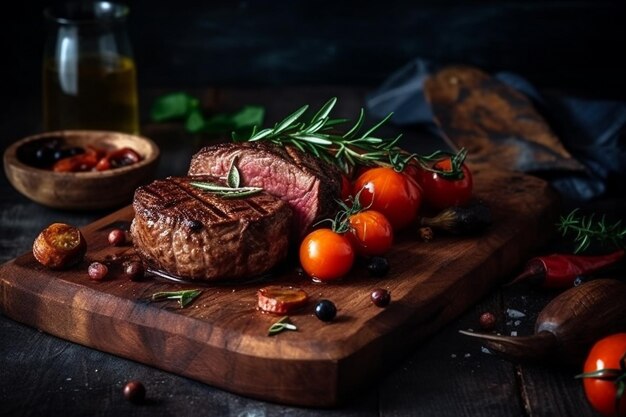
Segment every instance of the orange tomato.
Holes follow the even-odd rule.
[[[299,254],[301,266],[307,274],[315,279],[322,281],[332,280],[340,278],[349,272],[352,267],[354,260],[354,250],[346,234],[339,234],[330,229],[325,228],[315,230],[306,236],[302,242],[300,247]]]
[[[385,254],[391,247],[393,240],[393,229],[390,223],[383,214],[374,210],[365,210],[350,216],[349,220],[350,228],[350,238],[358,254],[366,256],[379,256]]]

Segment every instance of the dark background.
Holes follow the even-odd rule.
[[[462,1],[456,0],[364,1],[189,1],[138,0],[124,2],[131,7],[130,32],[139,71],[140,87],[182,88],[180,87],[338,84],[377,85],[394,70],[416,57],[423,57],[439,63],[462,63],[475,65],[489,71],[509,70],[522,74],[539,86],[588,95],[619,98],[625,97],[626,5],[625,1]],[[34,0],[14,3],[15,12],[0,25],[4,56],[5,94],[40,94],[40,67],[44,35],[42,9],[55,1]]]

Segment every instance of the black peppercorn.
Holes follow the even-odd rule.
[[[322,321],[328,322],[334,319],[336,315],[337,311],[335,304],[329,300],[323,299],[318,302],[315,308],[315,313],[316,317]]]
[[[367,269],[371,276],[378,277],[383,277],[388,273],[389,269],[389,263],[385,257],[375,256],[371,258],[367,264]]]

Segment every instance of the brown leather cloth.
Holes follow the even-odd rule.
[[[453,66],[440,69],[424,81],[424,93],[426,100],[430,103],[435,119],[445,139],[454,147],[468,149],[469,161],[489,163],[505,169],[527,172],[561,171],[584,172],[585,167],[570,155],[544,119],[526,96],[495,78],[476,68],[464,66]]]

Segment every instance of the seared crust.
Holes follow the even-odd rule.
[[[243,198],[225,199],[190,185],[189,181],[202,181],[221,182],[216,178],[205,176],[193,177],[172,177],[157,181],[137,189],[133,203],[135,217],[131,225],[133,243],[143,261],[150,267],[184,279],[200,280],[236,279],[256,276],[269,270],[284,258],[287,252],[292,215],[290,208],[282,201],[264,192]]]

